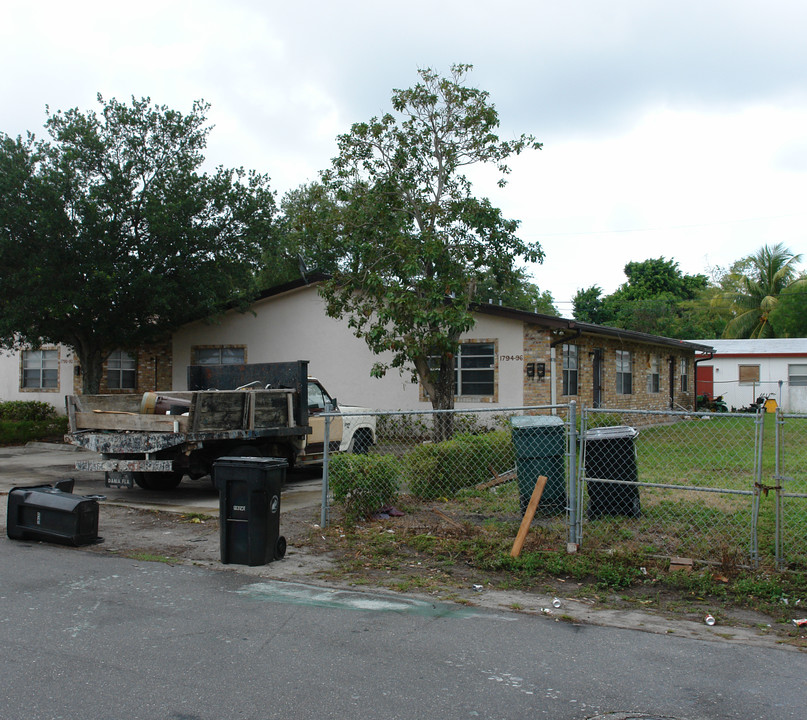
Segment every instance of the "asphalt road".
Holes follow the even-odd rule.
[[[169,491],[147,491],[140,488],[105,488],[103,473],[76,471],[75,466],[76,459],[91,459],[99,456],[74,446],[43,443],[30,443],[24,447],[0,447],[0,494],[7,494],[12,487],[39,484],[53,484],[61,479],[72,478],[76,481],[74,493],[78,495],[104,494],[107,503],[133,507],[183,512],[202,512],[213,515],[218,514],[219,502],[217,491],[213,488],[209,477],[193,480],[186,477],[177,489]],[[282,495],[282,504],[286,511],[302,507],[315,506],[321,504],[321,470],[311,469],[289,471]]]
[[[396,596],[322,588],[258,578],[237,572],[142,562],[51,545],[17,542],[0,538],[0,712],[5,720],[49,720],[57,718],[203,720],[227,718],[318,720],[357,718],[422,720],[542,718],[577,720],[599,716],[665,718],[688,720],[801,720],[805,715],[807,656],[794,651],[729,645],[626,630],[556,622],[552,618],[438,604]]]

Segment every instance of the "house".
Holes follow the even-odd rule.
[[[693,408],[695,400],[695,353],[709,353],[711,346],[486,304],[475,306],[475,326],[462,336],[457,358],[457,407],[512,407],[568,403],[573,400],[581,406],[656,410]],[[309,372],[345,403],[385,410],[418,410],[432,407],[422,388],[410,372],[389,371],[384,378],[371,378],[370,369],[379,359],[351,331],[346,320],[328,318],[315,281],[310,284],[300,280],[270,289],[253,303],[249,312],[228,311],[220,317],[190,323],[177,330],[166,344],[145,349],[136,354],[117,351],[107,362],[102,392],[140,392],[157,389],[187,389],[187,365],[271,362],[298,359],[309,360]],[[72,356],[57,348],[31,351],[0,367],[6,383],[0,398],[46,398],[61,409],[64,395],[76,391],[81,384]],[[38,362],[42,365],[37,374],[28,367]],[[57,373],[47,366],[56,357]],[[51,353],[49,358],[38,356],[38,352]]]
[[[694,408],[694,353],[711,350],[707,346],[482,303],[475,307],[475,326],[463,335],[457,358],[457,407],[509,407],[577,401],[580,405],[658,410]],[[186,365],[214,362],[270,362],[297,358],[309,360],[310,372],[347,403],[389,410],[417,410],[431,407],[426,395],[410,374],[391,369],[383,379],[370,377],[370,368],[378,360],[352,332],[346,320],[328,318],[315,284],[295,282],[269,290],[251,306],[251,313],[229,312],[214,325],[204,320],[186,325],[173,335],[174,388],[184,388]]]
[[[776,338],[772,339],[725,339],[701,340],[696,342],[712,346],[714,352],[698,355],[698,395],[722,396],[729,408],[739,409],[748,406],[761,396],[772,397],[785,412],[796,413],[807,413],[807,338]]]

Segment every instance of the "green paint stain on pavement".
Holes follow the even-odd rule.
[[[373,612],[391,612],[431,617],[467,618],[478,614],[475,610],[444,603],[433,603],[421,600],[317,587],[297,583],[275,582],[263,582],[247,585],[236,592],[247,597],[270,602],[292,604],[314,607],[324,607]]]

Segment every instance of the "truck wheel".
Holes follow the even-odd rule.
[[[180,483],[182,479],[182,475],[178,473],[170,472],[150,473],[138,472],[134,474],[134,481],[140,487],[147,490],[164,491],[175,489]]]
[[[356,454],[367,454],[372,446],[372,436],[369,430],[365,429],[358,429],[355,434],[352,441],[352,452]]]

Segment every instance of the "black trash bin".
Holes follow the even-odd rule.
[[[566,443],[564,422],[559,416],[515,416],[511,419],[513,443],[515,451],[521,513],[525,513],[539,476],[544,475],[547,479],[538,509],[538,514],[552,515],[564,512],[567,504],[565,461]]]
[[[637,517],[641,514],[639,491],[638,485],[625,483],[636,483],[638,479],[635,442],[638,432],[635,428],[627,426],[612,426],[588,430],[585,435],[585,476],[587,481],[588,497],[587,513],[590,519],[595,519],[603,515]],[[601,482],[604,480],[614,480],[623,482]]]
[[[280,500],[288,462],[281,458],[235,457],[222,457],[213,464],[213,481],[220,494],[220,532],[221,560],[222,564],[265,565],[273,560],[283,558],[286,550],[286,539],[279,534]]]
[[[77,546],[98,542],[98,524],[99,512],[98,497],[72,495],[72,481],[55,486],[45,485],[12,488],[8,495],[7,518],[7,535],[11,539],[44,541]]]

